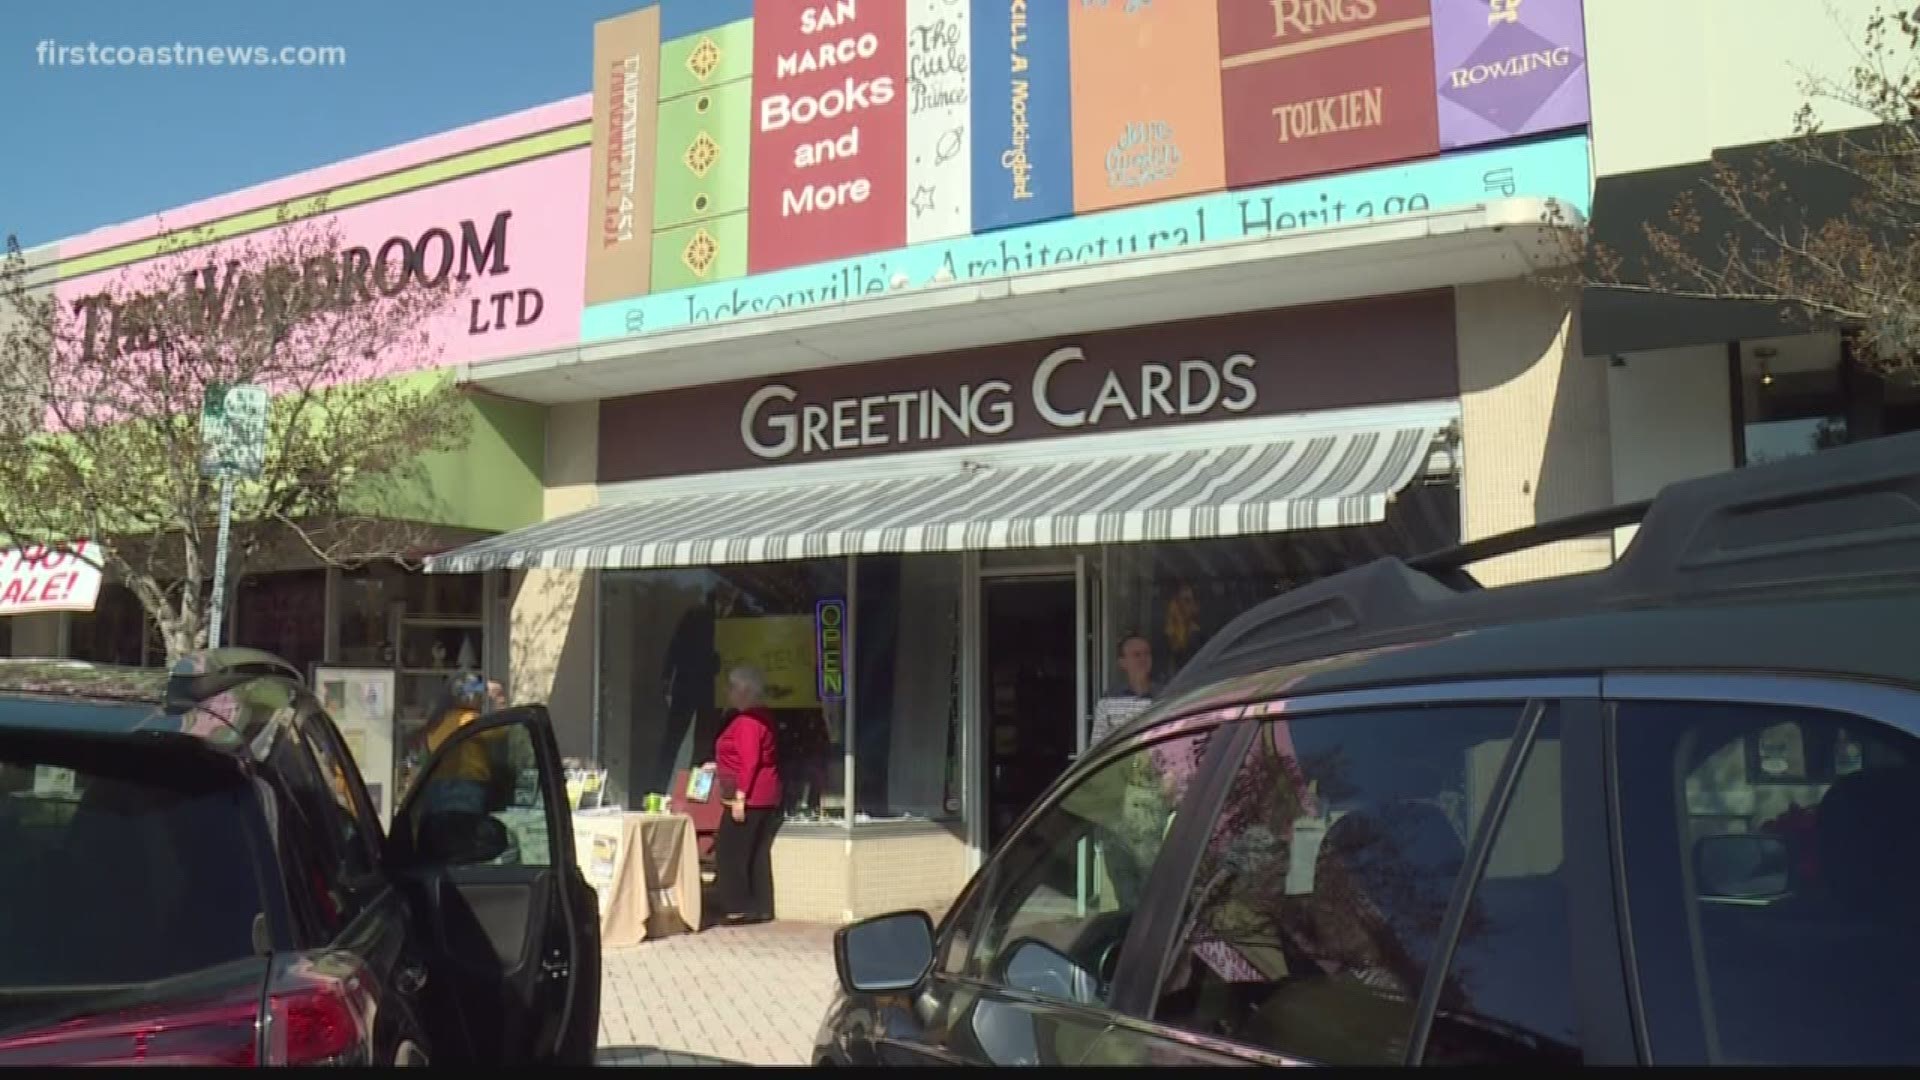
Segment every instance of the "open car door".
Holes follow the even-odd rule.
[[[446,740],[425,765],[394,816],[386,850],[389,872],[410,897],[428,971],[422,997],[436,1047],[436,1063],[505,1064],[592,1064],[597,1039],[601,982],[597,898],[578,866],[564,775],[550,718],[544,706],[526,706],[479,717]]]

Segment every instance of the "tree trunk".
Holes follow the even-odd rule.
[[[203,647],[206,633],[206,613],[198,598],[198,582],[192,582],[182,590],[178,604],[169,602],[165,589],[150,575],[123,571],[126,584],[140,602],[146,617],[159,633],[169,667],[182,657]]]
[[[166,661],[167,665],[170,669],[174,662],[198,649],[203,636],[199,628],[189,626],[181,620],[174,620],[161,626],[163,641],[167,652]]]

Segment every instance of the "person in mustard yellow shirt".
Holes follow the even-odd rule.
[[[429,812],[487,812],[488,793],[495,781],[495,769],[492,750],[500,732],[492,732],[463,742],[453,750],[451,756],[435,768],[424,796]],[[424,732],[424,747],[430,758],[455,733],[481,716],[487,704],[487,683],[478,676],[456,677],[451,689],[450,700]]]

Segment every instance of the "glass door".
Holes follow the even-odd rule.
[[[1086,752],[1094,709],[1108,665],[1100,552],[1023,552],[1025,557],[984,566],[980,557],[969,560],[973,577],[967,636],[974,644],[964,667],[971,693],[964,699],[974,752],[962,754],[973,794],[966,801],[970,847],[982,859],[1017,821],[1036,797]]]
[[[1107,677],[1106,662],[1110,651],[1105,640],[1104,610],[1100,556],[1081,553],[1076,556],[1076,598],[1078,654],[1079,658],[1075,759],[1087,752],[1094,710]]]
[[[1080,586],[1074,573],[995,575],[981,583],[981,712],[984,725],[983,755],[987,847],[997,846],[1036,800],[1071,764],[1077,753],[1083,660],[1075,637],[1083,621],[1077,608]]]

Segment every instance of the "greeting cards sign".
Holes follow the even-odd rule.
[[[900,0],[836,0],[827,4],[800,0],[758,0],[754,30],[754,117],[749,225],[749,265],[753,273],[900,246],[906,239],[906,9]]]

